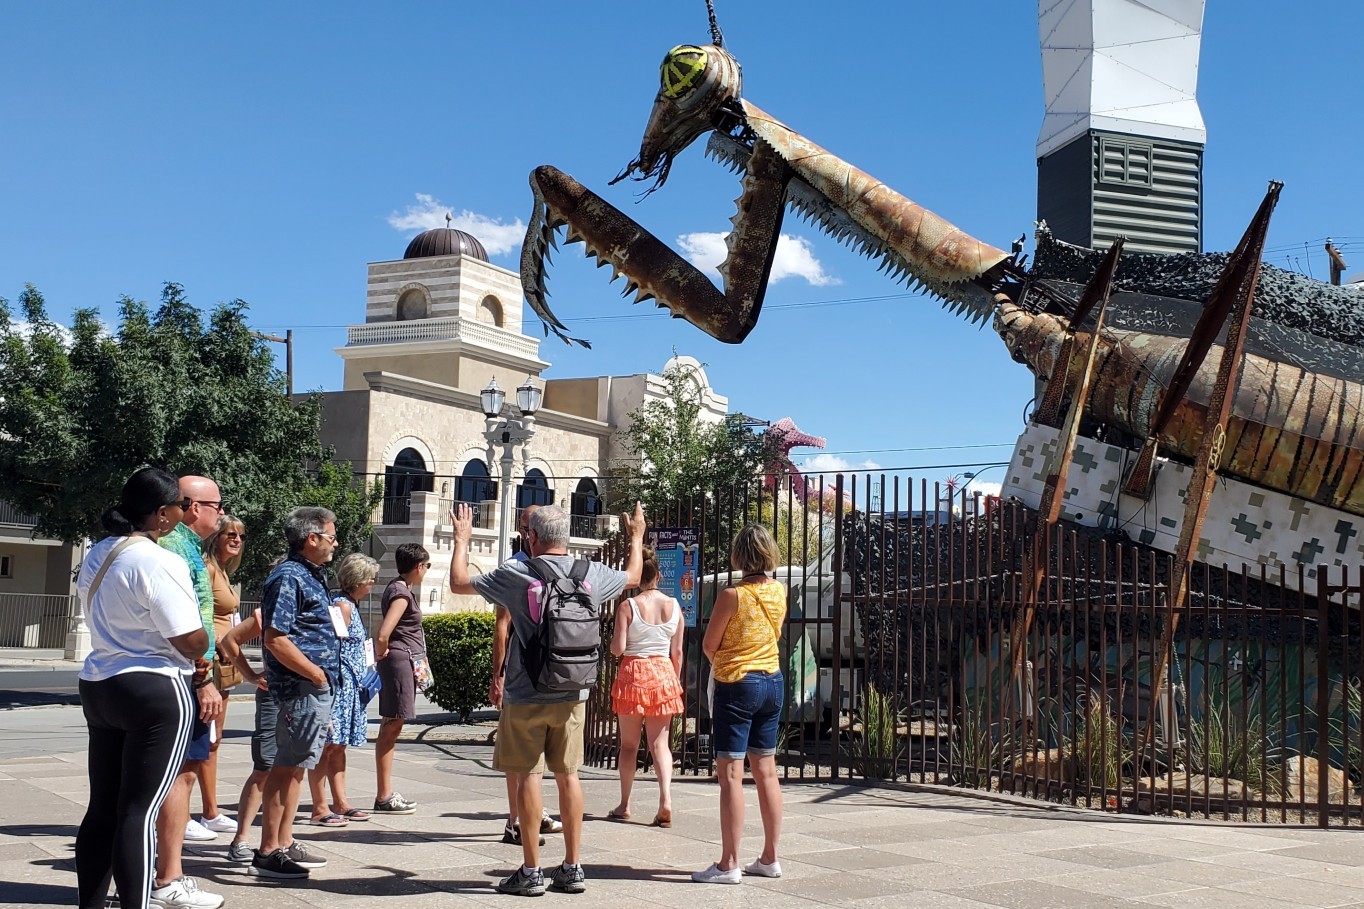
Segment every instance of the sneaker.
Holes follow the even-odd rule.
[[[580,864],[569,865],[562,864],[552,870],[549,875],[550,880],[549,889],[565,893],[581,893],[585,891],[585,872]]]
[[[561,834],[563,830],[562,822],[551,817],[546,810],[543,812],[540,827],[540,834]]]
[[[783,875],[779,860],[769,864],[764,864],[759,857],[755,859],[752,863],[743,868],[743,873],[749,875],[770,878],[779,878]]]
[[[229,832],[234,832],[237,828],[236,820],[221,812],[218,816],[211,818],[200,817],[198,823],[208,830],[216,833]]]
[[[326,859],[312,853],[301,843],[296,841],[282,850],[293,862],[306,869],[315,869],[324,867],[329,863]]]
[[[545,884],[542,872],[538,869],[531,873],[527,873],[523,867],[519,867],[513,874],[498,883],[497,890],[507,894],[526,896],[542,896],[545,892]]]
[[[199,822],[191,818],[187,824],[185,832],[185,840],[200,842],[217,840],[218,833],[206,827]],[[232,829],[236,829],[234,824]]]
[[[200,890],[196,882],[190,877],[181,877],[160,888],[152,889],[150,897],[150,906],[160,909],[217,909],[224,904],[224,896]]]
[[[278,849],[268,854],[257,851],[251,863],[251,872],[259,876],[280,879],[299,879],[309,877],[310,871],[291,859],[284,849]]]
[[[417,803],[404,799],[400,794],[395,792],[388,798],[382,801],[376,799],[373,810],[374,813],[393,815],[406,815],[414,813],[417,807]]]
[[[521,846],[521,832],[518,824],[514,825],[505,825],[501,842],[518,846]],[[544,835],[539,835],[539,845],[545,845],[546,841]]]
[[[691,877],[694,882],[724,884],[740,884],[742,880],[742,874],[740,868],[736,867],[730,870],[721,870],[717,863],[712,863],[708,868],[702,871],[692,873]]]
[[[240,864],[247,864],[251,863],[257,851],[244,840],[237,840],[230,844],[227,856],[229,861]]]

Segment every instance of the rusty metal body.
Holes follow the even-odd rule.
[[[721,291],[697,268],[611,204],[556,168],[541,166],[530,177],[536,201],[522,255],[522,281],[528,300],[549,329],[568,341],[567,329],[548,309],[545,265],[559,228],[567,227],[569,242],[584,242],[588,254],[626,280],[626,292],[657,303],[722,341],[740,343],[756,325],[787,206],[878,263],[880,268],[916,287],[923,287],[972,322],[991,318],[1012,353],[1042,380],[1052,375],[1065,336],[1073,334],[1075,348],[1085,344],[1085,331],[1070,333],[1076,300],[1023,270],[1017,258],[976,239],[793,130],[740,96],[739,64],[719,46],[675,47],[664,60],[663,79],[638,156],[618,178],[665,180],[674,156],[698,137],[710,132],[709,155],[741,173],[743,189],[728,240]],[[1359,515],[1364,509],[1364,374],[1332,375],[1259,354],[1248,354],[1235,393],[1218,470],[1254,483]],[[1145,439],[1154,432],[1159,455],[1192,461],[1199,450],[1221,347],[1199,347],[1203,357],[1187,357],[1189,340],[1168,334],[1112,328],[1102,332],[1086,419]],[[1185,359],[1191,378],[1187,394],[1170,392],[1177,365]],[[1333,308],[1315,314],[1312,330],[1329,335]],[[1075,387],[1082,364],[1072,361],[1067,389]],[[1155,416],[1164,408],[1169,419],[1160,425]]]

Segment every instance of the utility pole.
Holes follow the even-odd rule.
[[[1331,238],[1327,238],[1325,246],[1329,261],[1331,277],[1330,284],[1340,286],[1342,282],[1342,277],[1347,268],[1347,265],[1340,254],[1339,250],[1335,247]]]
[[[286,363],[287,393],[291,398],[294,392],[293,373],[293,329],[288,329],[284,337],[257,332],[251,332],[251,337],[265,341],[284,344],[286,348]]]

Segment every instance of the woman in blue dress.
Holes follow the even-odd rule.
[[[340,639],[341,669],[339,683],[334,694],[332,718],[323,753],[316,767],[308,771],[312,802],[311,824],[327,827],[342,827],[353,821],[369,821],[370,812],[351,806],[345,794],[346,750],[347,746],[363,746],[367,740],[366,704],[361,700],[360,681],[367,671],[365,643],[367,636],[358,605],[370,591],[378,576],[379,565],[373,558],[354,552],[342,560],[337,571],[337,578],[342,594],[334,599],[349,634]],[[330,786],[332,798],[329,804],[324,792],[324,781]]]

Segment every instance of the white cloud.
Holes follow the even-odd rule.
[[[518,218],[508,225],[501,220],[464,209],[457,213],[430,194],[416,193],[417,204],[408,206],[404,213],[394,212],[389,215],[388,223],[399,231],[419,231],[447,226],[446,219],[447,212],[454,217],[449,226],[469,233],[480,241],[490,256],[502,255],[517,249],[523,241],[526,230],[525,224]]]
[[[978,492],[983,496],[999,496],[1003,485],[999,482],[979,481],[972,481],[967,489],[968,495],[973,495]]]
[[[876,470],[881,469],[881,465],[872,460],[868,459],[858,463],[854,463],[836,455],[821,453],[804,459],[799,466],[803,474],[826,472],[852,472]]]
[[[33,324],[27,321],[18,319],[13,319],[10,324],[11,330],[18,336],[27,341],[31,339],[33,332]],[[58,323],[52,323],[51,327],[59,339],[63,347],[69,349],[74,341],[74,336],[69,328]],[[106,328],[104,333],[108,333]]]
[[[810,242],[803,238],[788,234],[780,234],[769,279],[769,285],[790,277],[800,277],[812,286],[826,286],[840,284],[840,280],[826,272],[823,266],[815,256]],[[729,254],[724,240],[729,234],[717,232],[696,232],[680,235],[677,239],[677,245],[693,265],[718,277],[718,267]]]

